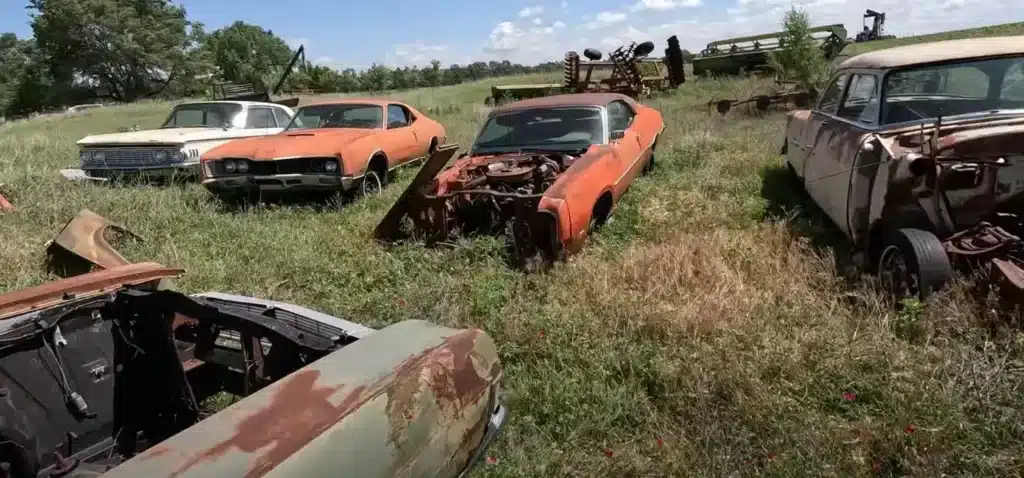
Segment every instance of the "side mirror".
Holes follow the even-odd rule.
[[[618,140],[624,138],[625,134],[625,130],[619,130],[615,131],[610,132],[610,140]]]

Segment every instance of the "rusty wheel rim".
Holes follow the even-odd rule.
[[[382,187],[380,178],[376,172],[370,172],[365,175],[364,176],[361,187],[363,196],[368,196],[380,193]]]
[[[880,257],[878,270],[880,282],[883,290],[897,302],[906,298],[917,297],[919,288],[917,275],[912,272],[902,251],[896,246],[887,246]]]

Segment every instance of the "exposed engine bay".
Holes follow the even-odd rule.
[[[501,156],[480,158],[462,167],[457,166],[439,176],[436,188],[431,195],[442,196],[457,192],[491,192],[520,195],[543,194],[572,163],[578,157],[565,154],[517,154]]]
[[[6,318],[0,324],[0,370],[4,382],[0,391],[0,478],[89,477],[101,475],[129,458],[182,431],[215,412],[204,405],[207,400],[247,396],[335,350],[359,339],[364,328],[335,318],[325,322],[317,312],[290,305],[225,294],[203,294],[191,296],[168,290],[123,288],[118,291]]]

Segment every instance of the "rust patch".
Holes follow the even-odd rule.
[[[473,363],[472,349],[481,330],[471,329],[446,338],[442,343],[410,356],[395,368],[394,373],[383,376],[369,385],[361,385],[350,390],[339,405],[333,405],[329,399],[346,386],[316,387],[321,372],[315,369],[297,372],[286,378],[267,406],[247,417],[239,423],[233,436],[186,461],[172,476],[178,476],[198,464],[218,459],[233,449],[252,454],[267,448],[246,474],[245,478],[255,478],[263,476],[294,453],[377,395],[381,386],[391,380],[386,390],[388,397],[387,409],[391,425],[390,437],[397,444],[402,443],[405,430],[411,420],[422,381],[427,380],[437,398],[437,405],[450,416],[465,403],[478,398],[490,385],[489,379],[478,374]]]
[[[254,478],[263,476],[284,460],[299,450],[332,425],[341,420],[369,398],[364,396],[365,386],[356,387],[348,393],[339,405],[334,405],[328,400],[345,386],[341,385],[330,387],[317,387],[316,382],[320,375],[318,370],[298,371],[285,380],[283,385],[274,395],[267,406],[246,418],[239,423],[233,436],[185,462],[172,476],[178,476],[199,463],[218,459],[233,449],[252,454],[271,445],[256,461],[246,474],[245,478]]]

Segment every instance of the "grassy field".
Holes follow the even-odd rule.
[[[967,299],[962,285],[922,306],[897,314],[884,307],[868,282],[844,279],[845,246],[782,173],[782,115],[717,117],[696,106],[715,96],[748,97],[762,87],[753,80],[690,82],[673,94],[648,100],[663,112],[668,126],[659,144],[657,171],[633,184],[611,222],[585,251],[546,274],[526,274],[506,266],[498,239],[467,239],[450,248],[382,247],[371,241],[372,229],[412,177],[408,171],[380,196],[331,211],[302,206],[269,206],[243,212],[229,212],[197,185],[162,187],[110,187],[65,183],[56,170],[76,163],[75,139],[125,126],[157,127],[169,105],[156,103],[111,108],[72,118],[46,118],[0,127],[0,180],[18,210],[0,216],[0,291],[44,282],[43,243],[82,207],[126,225],[146,240],[122,248],[131,260],[154,260],[189,270],[177,288],[188,291],[221,290],[299,303],[378,328],[413,317],[457,327],[481,327],[497,340],[506,370],[506,397],[513,415],[480,476],[997,476],[1024,476],[1024,358],[1014,325],[990,317],[983,306]],[[398,94],[446,124],[451,139],[466,146],[486,109],[482,103],[493,81]]]

